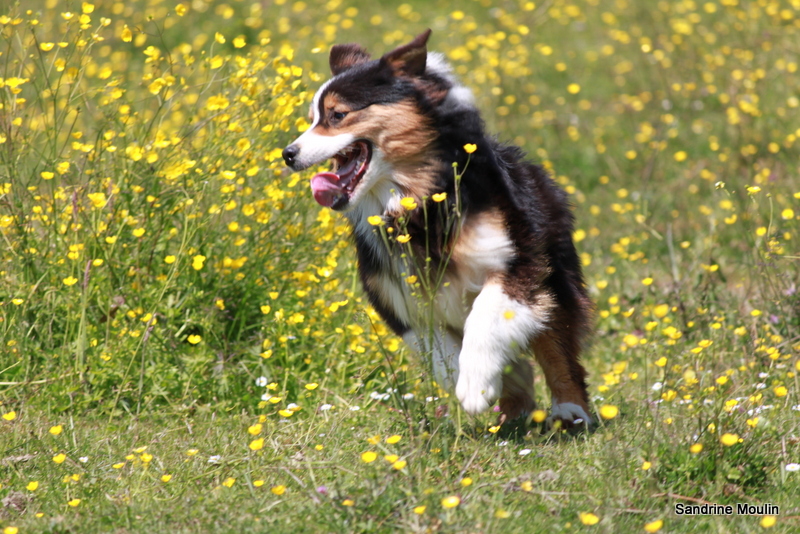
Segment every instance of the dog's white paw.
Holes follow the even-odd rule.
[[[485,372],[478,372],[474,371],[470,372],[462,367],[458,380],[456,388],[456,395],[459,401],[466,412],[473,415],[487,410],[495,401],[499,397],[501,390],[501,377],[492,375],[488,376]]]
[[[567,425],[581,426],[585,424],[590,426],[593,422],[591,416],[579,405],[572,403],[557,403],[553,402],[550,415],[546,422],[548,426],[552,426],[554,422],[558,420]]]

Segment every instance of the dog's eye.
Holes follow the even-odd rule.
[[[344,119],[347,114],[346,112],[334,111],[333,111],[331,115],[332,121],[337,122],[338,122]]]

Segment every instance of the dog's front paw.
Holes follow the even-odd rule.
[[[456,388],[456,395],[464,410],[470,414],[477,414],[486,410],[491,406],[500,395],[501,387],[501,376],[487,376],[486,373],[470,372],[466,369],[462,368],[460,372]]]
[[[581,427],[585,425],[590,426],[594,423],[591,417],[581,406],[573,403],[566,402],[562,403],[554,403],[552,407],[550,416],[547,419],[546,423],[548,427],[552,427],[556,421],[560,421],[563,428]]]

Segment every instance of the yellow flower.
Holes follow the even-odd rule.
[[[279,496],[284,494],[287,488],[283,485],[276,485],[278,486],[274,486],[271,488],[271,492],[276,495]]]
[[[172,475],[170,474],[165,474],[161,476],[161,481],[165,483],[169,482],[172,478]]]
[[[589,526],[597,524],[599,521],[599,517],[591,512],[580,512],[579,517],[581,522],[585,525],[589,525]]]
[[[17,415],[15,411],[11,411],[4,414],[3,414],[2,418],[7,421],[12,421],[16,419],[16,415]]]
[[[137,228],[132,231],[132,232],[135,237],[140,237],[145,234],[146,230],[145,228]]]
[[[192,265],[193,269],[198,270],[198,271],[202,269],[207,258],[205,256],[201,255],[195,255],[192,261]]]
[[[396,460],[392,465],[393,468],[397,470],[401,470],[406,467],[408,461],[404,460]]]
[[[187,9],[186,5],[182,4],[178,4],[175,8],[175,13],[179,16],[184,16],[187,11]]]
[[[443,508],[449,509],[457,507],[461,502],[460,497],[456,496],[449,496],[441,499],[441,504]]]
[[[402,207],[409,211],[413,210],[417,208],[417,204],[415,200],[411,197],[405,197],[401,199],[400,203]]]
[[[641,283],[646,286],[650,286],[653,282],[653,278],[651,277],[647,277],[643,279],[642,279]]]
[[[775,516],[767,515],[762,518],[760,522],[760,526],[763,528],[769,528],[773,527],[776,523],[777,521]]]
[[[368,223],[373,226],[379,226],[384,224],[383,218],[379,215],[375,215],[368,217]]]
[[[692,454],[699,454],[703,449],[703,445],[699,443],[694,443],[696,444],[691,445],[689,449]]]
[[[315,390],[318,386],[318,384],[316,383],[309,383],[304,386],[307,390],[311,391]]]
[[[258,488],[259,487],[263,486],[265,483],[265,481],[260,479],[258,480],[254,480],[253,482],[253,486]]]
[[[547,415],[545,411],[543,410],[535,410],[532,414],[532,420],[536,423],[541,423],[546,420]]]
[[[644,461],[641,467],[642,470],[648,470],[652,467],[652,463],[649,461]]]
[[[291,417],[294,413],[294,411],[287,409],[283,409],[278,412],[279,414],[280,415],[285,418]]]
[[[579,84],[575,83],[572,83],[567,86],[567,91],[571,94],[575,94],[579,93],[581,88]]]
[[[787,395],[788,391],[786,387],[784,386],[779,386],[775,388],[774,387],[774,392],[777,397],[782,397]]]
[[[376,453],[372,451],[367,451],[363,453],[362,452],[361,457],[362,461],[366,463],[370,463],[376,460],[377,458],[377,453]]]
[[[498,432],[500,429],[501,428],[500,425],[496,425],[488,428],[488,431],[493,434]]]
[[[399,435],[395,434],[386,438],[386,443],[392,444],[396,444],[403,438]]]
[[[254,451],[257,451],[262,449],[264,445],[264,440],[263,438],[259,438],[254,440],[249,444],[249,448]]]
[[[4,528],[3,533],[4,534],[18,534],[19,530],[17,527],[13,526],[8,526]]]
[[[125,24],[121,33],[121,37],[122,41],[127,42],[131,42],[132,38],[132,33],[130,29]]]
[[[63,283],[67,286],[71,286],[77,283],[78,279],[72,276],[70,276],[63,279],[62,280]]]
[[[404,244],[410,241],[411,237],[411,236],[407,234],[402,234],[404,235],[398,235],[396,238],[399,243]]]
[[[176,260],[176,256],[174,255],[169,255],[164,258],[164,262],[168,264],[171,264],[175,262]]]
[[[472,485],[473,481],[470,477],[464,477],[460,482],[461,486],[463,487],[467,487],[471,485]]]
[[[198,335],[194,334],[196,335],[189,335],[187,339],[187,340],[190,344],[195,345],[201,342],[202,340],[202,336]]]
[[[612,405],[604,405],[600,408],[599,412],[602,418],[610,420],[614,418],[618,415],[619,411],[617,407]]]
[[[734,445],[739,442],[739,438],[738,434],[725,433],[719,438],[722,444],[729,447]]]
[[[470,154],[474,153],[477,149],[477,145],[475,144],[464,144],[463,149],[469,154]]]
[[[54,425],[56,426],[52,426],[49,430],[49,434],[50,433],[55,436],[61,434],[63,429],[62,425]]]
[[[351,507],[355,504],[354,500],[350,499],[346,499],[342,501],[342,505],[344,506]]]
[[[418,515],[420,515],[424,514],[426,510],[426,506],[425,505],[421,505],[413,508],[413,512]]]
[[[445,192],[441,192],[432,195],[432,198],[436,203],[444,201],[447,197],[447,193]]]
[[[32,492],[37,490],[39,486],[39,482],[37,481],[32,481],[27,484],[26,488],[27,490]]]
[[[227,479],[222,482],[222,485],[227,487],[230,488],[233,486],[236,480],[236,479],[232,477],[228,477]]]
[[[76,498],[71,500],[67,502],[67,504],[72,507],[76,507],[81,503],[81,499]]]
[[[244,36],[239,36],[235,38],[234,37],[233,44],[235,48],[242,48],[247,45],[246,44],[246,40]]]
[[[660,530],[663,526],[664,522],[661,519],[645,524],[644,528],[646,532],[650,533],[654,533]]]

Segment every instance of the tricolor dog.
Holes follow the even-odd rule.
[[[343,213],[352,225],[361,280],[373,307],[396,333],[417,350],[432,354],[434,375],[438,384],[453,391],[467,413],[482,412],[499,400],[502,421],[533,411],[533,368],[527,356],[532,351],[542,368],[553,399],[550,420],[560,420],[566,424],[591,424],[587,394],[586,373],[578,358],[589,330],[592,305],[584,287],[581,265],[572,240],[573,218],[565,194],[540,167],[525,161],[521,148],[500,143],[487,134],[470,90],[459,84],[441,55],[426,50],[430,30],[375,60],[358,44],[333,45],[329,58],[332,76],[315,94],[310,113],[311,127],[282,152],[287,165],[298,171],[331,159],[331,170],[313,175],[310,186],[317,203]],[[434,286],[408,282],[427,276]],[[464,145],[476,145],[474,153],[468,155]]]

